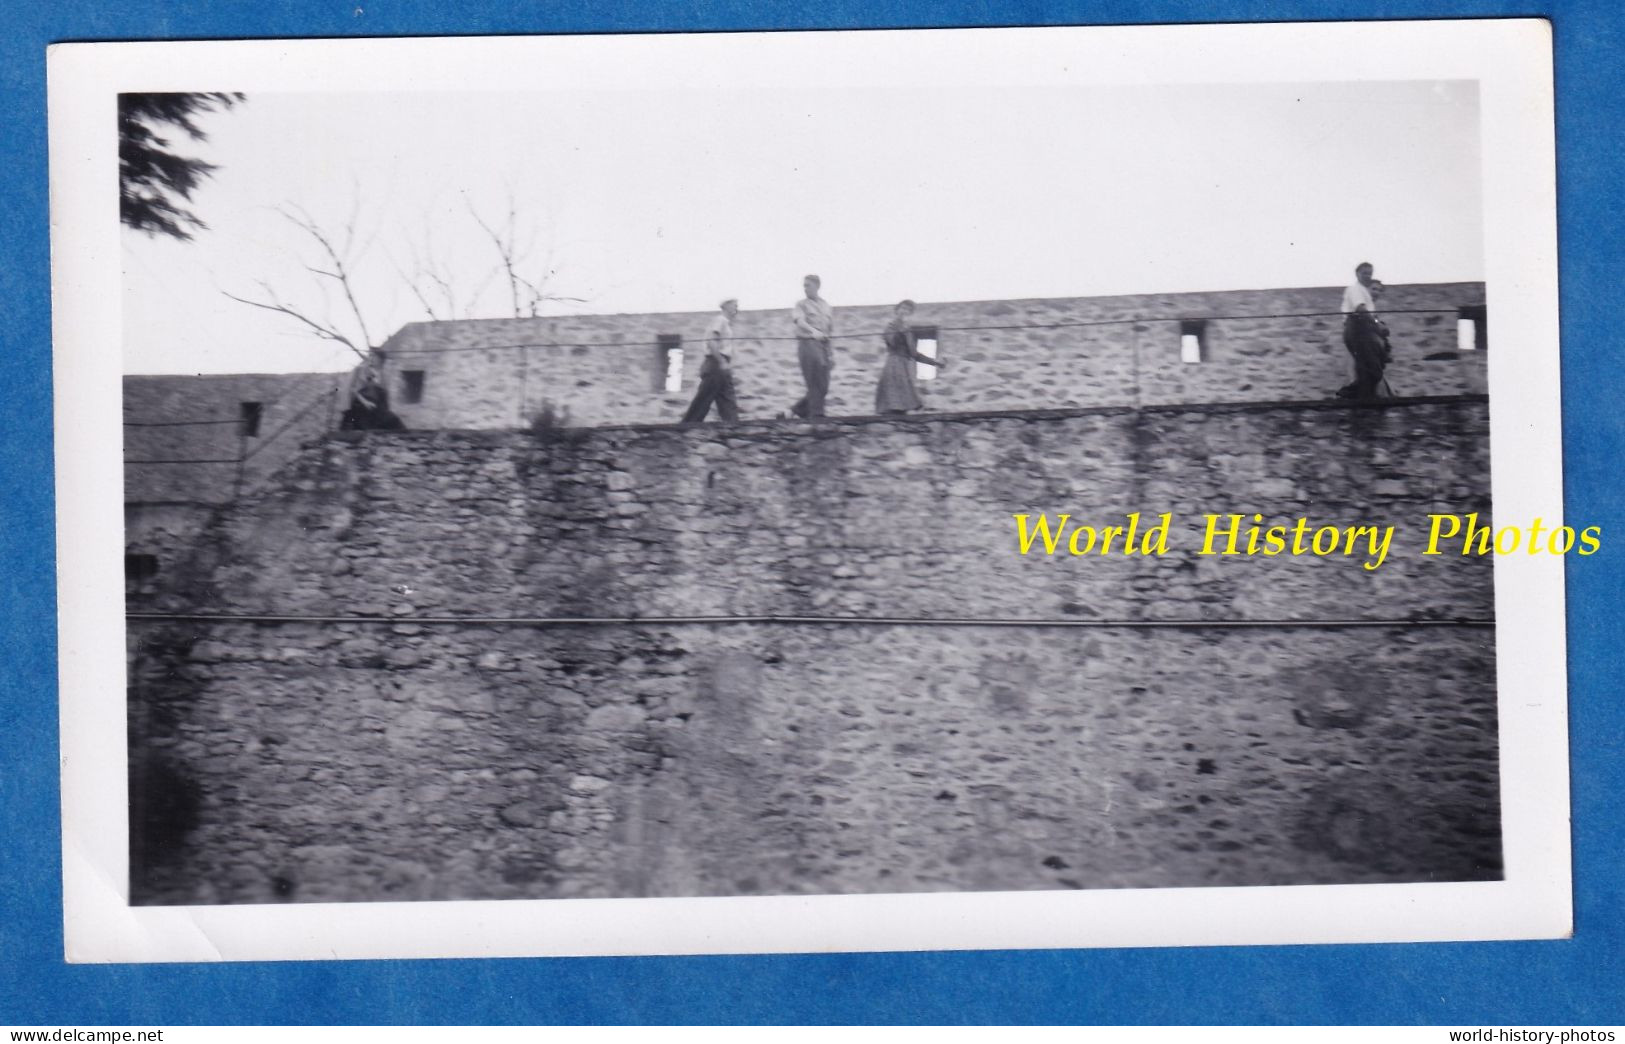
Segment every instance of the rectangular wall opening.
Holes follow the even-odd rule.
[[[1206,320],[1182,320],[1180,325],[1181,343],[1181,362],[1187,364],[1198,364],[1204,362],[1206,355]]]
[[[682,387],[684,353],[681,335],[663,334],[657,336],[656,375],[656,390],[671,393],[679,392]]]
[[[159,564],[156,555],[145,553],[129,553],[124,556],[125,579],[129,582],[141,582],[149,579],[157,575],[159,571]]]
[[[917,326],[912,328],[916,338],[916,347],[920,354],[933,359],[941,359],[938,328],[934,326]],[[934,380],[938,375],[938,367],[921,362],[915,361],[916,379],[923,381]]]
[[[241,402],[240,407],[239,428],[241,437],[258,437],[263,411],[261,402]]]
[[[404,370],[402,374],[401,393],[402,401],[407,404],[420,404],[423,399],[425,380],[425,371],[419,370]]]
[[[1457,337],[1457,349],[1464,351],[1480,351],[1487,350],[1487,306],[1483,305],[1462,306],[1458,310]]]

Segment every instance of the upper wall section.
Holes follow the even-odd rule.
[[[879,614],[915,617],[1293,619],[1488,617],[1493,614],[1489,559],[1421,555],[1429,512],[1489,514],[1488,409],[1482,398],[1369,407],[1327,404],[1162,407],[841,421],[819,426],[756,424],[585,430],[537,436],[473,432],[338,433],[293,462],[259,495],[226,511],[191,580],[153,607],[273,614],[576,616]],[[1366,570],[1367,553],[1246,558],[1200,555],[1205,513],[1258,513],[1274,524],[1398,527],[1383,565]],[[1018,555],[1014,513],[1071,514],[1092,526],[1124,525],[1127,513],[1173,514],[1166,555]]]
[[[154,588],[157,575],[177,566],[214,510],[258,489],[265,479],[296,455],[306,441],[334,427],[349,374],[128,375],[124,379],[123,455],[126,554],[146,560],[143,567],[126,562],[126,595],[139,598]]]
[[[922,304],[912,320],[917,328],[934,328],[947,369],[939,378],[921,382],[928,410],[955,411],[1322,399],[1350,380],[1351,363],[1342,342],[1341,287]],[[385,346],[391,405],[411,429],[500,429],[526,426],[545,410],[569,426],[676,422],[695,390],[710,311],[698,312],[415,323],[403,328]],[[1457,350],[1457,310],[1485,303],[1483,283],[1390,286],[1382,304],[1396,353],[1388,375],[1399,396],[1485,393],[1487,352]],[[735,323],[737,380],[743,417],[771,420],[802,395],[803,387],[787,308],[742,312]],[[828,406],[831,415],[871,415],[884,352],[879,334],[892,315],[891,305],[841,307],[836,287],[830,287],[837,323],[836,363]],[[1200,363],[1181,359],[1182,323],[1202,319]],[[666,347],[682,344],[682,385],[674,392],[665,391]]]
[[[123,425],[126,504],[223,504],[255,486],[294,455],[304,441],[333,427],[348,374],[285,374],[179,375],[125,376],[123,383]]]

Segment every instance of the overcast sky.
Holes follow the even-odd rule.
[[[186,244],[124,231],[126,373],[269,372],[348,368],[353,358],[284,317],[233,302],[220,291],[261,297],[260,279],[301,310],[356,328],[345,306],[301,266],[320,257],[275,208],[292,203],[338,234],[353,209],[359,216],[353,259],[360,305],[373,343],[426,314],[406,283],[422,258],[431,257],[453,287],[457,318],[512,315],[497,256],[469,211],[500,225],[512,194],[522,237],[534,239],[526,271],[555,270],[550,282],[550,314],[705,310],[733,295],[747,308],[786,307],[799,296],[801,275],[816,270],[833,305],[1232,289],[1345,284],[1356,261],[1370,259],[1389,283],[1483,279],[1478,95],[1471,82],[1266,85],[555,92],[520,94],[254,94],[234,110],[203,117],[210,140],[183,149],[220,166],[192,207],[211,227]]]

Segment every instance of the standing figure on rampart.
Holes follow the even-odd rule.
[[[942,363],[918,351],[916,334],[909,321],[917,307],[912,300],[905,299],[896,306],[894,315],[883,334],[887,354],[876,391],[876,412],[880,414],[900,414],[923,408],[924,404],[916,384],[916,363],[924,363],[943,369]]]
[[[792,322],[798,344],[798,357],[806,388],[806,395],[790,408],[794,416],[809,419],[825,417],[825,403],[834,362],[832,344],[833,324],[833,309],[819,294],[821,283],[820,277],[814,274],[805,277],[803,283],[805,296],[792,307]]]
[[[1368,401],[1393,397],[1384,378],[1384,370],[1391,354],[1386,326],[1377,315],[1376,299],[1383,292],[1383,284],[1374,278],[1374,266],[1368,262],[1363,262],[1356,267],[1356,281],[1346,288],[1343,295],[1341,309],[1345,316],[1343,335],[1345,346],[1353,358],[1355,367],[1355,381],[1339,390],[1337,397]]]
[[[730,298],[721,302],[719,314],[712,319],[705,333],[706,355],[701,365],[699,385],[693,400],[683,418],[683,423],[697,423],[705,421],[714,402],[722,421],[733,422],[739,419],[736,388],[733,369],[733,321],[738,311],[738,300]]]

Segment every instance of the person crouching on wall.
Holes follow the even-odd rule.
[[[379,430],[395,431],[404,430],[405,425],[391,409],[381,367],[381,360],[368,359],[352,377],[353,385],[349,403],[340,420],[340,431]]]

